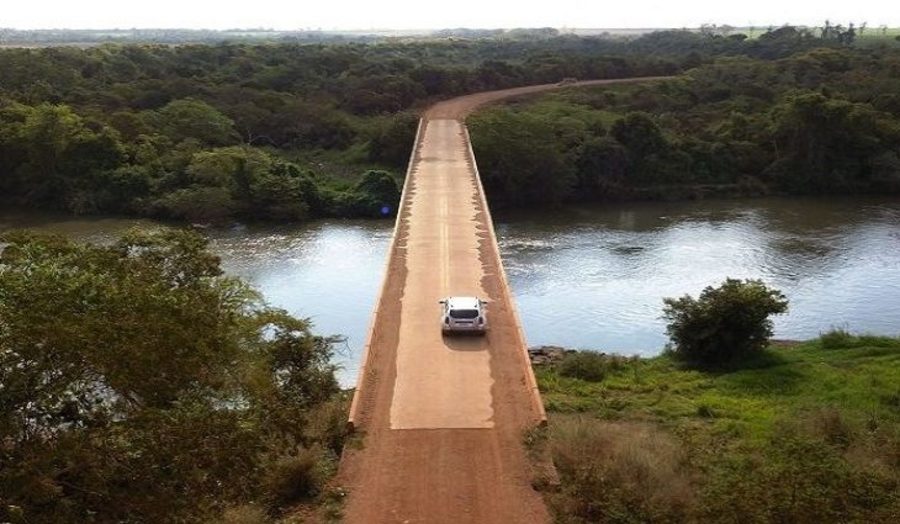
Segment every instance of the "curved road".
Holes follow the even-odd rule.
[[[531,487],[532,471],[522,443],[523,431],[546,420],[528,359],[525,341],[503,271],[489,213],[463,121],[477,106],[559,87],[552,84],[476,94],[438,103],[423,114],[409,167],[381,294],[375,309],[349,423],[362,434],[362,447],[345,449],[337,482],[350,490],[344,517],[350,523],[522,523],[550,521],[540,495]],[[489,332],[485,337],[441,337],[437,300],[446,295],[476,295],[488,299]],[[661,79],[649,78],[581,82],[569,85],[593,85]]]

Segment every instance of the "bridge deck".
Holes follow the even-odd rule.
[[[534,391],[523,340],[499,266],[499,254],[462,122],[452,119],[424,120],[408,178],[387,278],[372,335],[355,425],[366,433],[363,450],[352,451],[343,459],[344,473],[354,480],[346,514],[347,522],[541,522],[549,519],[539,495],[531,487],[530,469],[522,447],[522,430],[541,422],[544,413]],[[489,332],[485,337],[441,337],[438,300],[449,294],[482,296],[488,300]]]

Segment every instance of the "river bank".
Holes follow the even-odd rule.
[[[900,338],[851,335],[837,330],[819,338],[790,345],[773,344],[764,355],[740,369],[722,372],[704,372],[686,368],[667,355],[650,358],[597,357],[584,359],[584,353],[569,354],[554,363],[534,366],[550,421],[547,432],[528,436],[532,445],[550,452],[561,477],[560,490],[544,494],[561,522],[610,521],[749,522],[895,522],[900,506]]]

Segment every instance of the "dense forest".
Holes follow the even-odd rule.
[[[894,193],[900,191],[900,50],[840,47],[807,48],[774,60],[748,54],[721,56],[686,71],[676,79],[645,84],[564,91],[482,112],[470,119],[474,147],[486,188],[495,205],[520,205],[575,200],[700,198],[707,195]],[[781,32],[798,37],[789,28]]]
[[[416,110],[437,99],[478,91],[561,80],[683,74],[678,80],[653,85],[607,90],[572,90],[529,107],[491,111],[473,121],[473,139],[491,199],[499,204],[554,202],[575,198],[633,198],[690,196],[698,184],[723,187],[736,184],[755,192],[778,190],[804,192],[896,190],[898,165],[899,50],[891,37],[859,43],[855,29],[830,26],[822,31],[782,27],[753,38],[714,31],[662,31],[631,39],[570,36],[459,38],[336,44],[105,45],[87,48],[0,49],[0,196],[9,203],[87,214],[112,213],[172,218],[198,222],[222,222],[235,219],[294,220],[322,216],[379,216],[393,214],[415,129]]]

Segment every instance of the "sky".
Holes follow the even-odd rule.
[[[570,28],[626,28],[697,27],[705,23],[763,27],[788,23],[798,25],[821,25],[827,18],[834,23],[867,22],[869,27],[884,25],[900,28],[900,7],[896,0],[756,0],[749,2],[722,0],[626,0],[622,1],[580,0],[524,0],[499,2],[495,0],[452,0],[448,1],[408,0],[217,0],[0,0],[0,27],[23,29],[55,28],[94,29],[119,28],[194,28],[199,29],[264,28],[282,30],[311,29],[406,29],[543,27]]]

